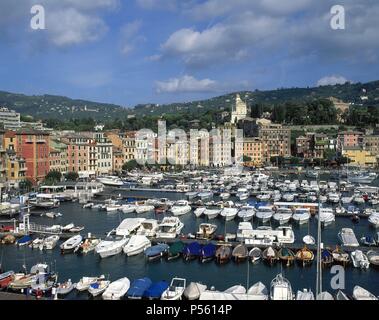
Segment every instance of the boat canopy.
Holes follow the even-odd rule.
[[[143,293],[143,297],[150,298],[160,298],[163,292],[169,287],[169,283],[168,282],[163,280],[164,281],[156,282],[158,283],[154,283]]]
[[[134,281],[132,283],[127,293],[127,296],[130,297],[142,297],[145,291],[151,287],[152,283],[151,279],[144,277],[145,278],[137,279]]]
[[[182,252],[185,246],[185,244],[181,241],[175,241],[169,248],[169,254],[172,255],[176,255]]]

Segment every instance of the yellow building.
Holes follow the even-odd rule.
[[[250,161],[245,162],[246,167],[247,166],[261,166],[262,164],[262,143],[260,139],[258,138],[244,138],[243,143],[243,155],[251,159]]]
[[[374,155],[369,151],[358,147],[356,148],[353,147],[349,148],[345,148],[343,152],[343,155],[351,160],[350,164],[359,166],[370,167],[375,167],[377,164],[377,159],[375,155]]]
[[[27,168],[26,167],[26,163],[24,159],[16,155],[16,153],[12,151],[7,151],[6,153],[5,160],[6,176],[6,180],[9,185],[14,187],[18,187],[18,183],[23,180],[25,180],[25,176]]]

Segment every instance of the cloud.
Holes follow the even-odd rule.
[[[141,8],[146,9],[152,10],[153,9],[170,10],[174,10],[177,8],[178,2],[175,0],[136,0],[137,3]]]
[[[317,81],[317,86],[323,86],[339,84],[343,84],[350,81],[345,78],[346,77],[336,75],[332,75],[330,76],[326,76]]]
[[[156,81],[156,93],[172,93],[195,92],[212,92],[217,90],[217,82],[213,80],[209,79],[205,79],[199,80],[193,77],[194,76],[185,75],[179,78],[172,78],[166,81]]]
[[[141,28],[142,24],[141,20],[137,20],[130,23],[126,24],[122,27],[120,32],[121,36],[121,51],[124,55],[128,55],[131,51],[133,51],[136,43],[144,39],[142,36],[138,37],[137,35]]]
[[[52,12],[46,16],[47,19],[46,24],[48,33],[52,43],[59,47],[80,44],[86,42],[90,42],[98,40],[100,38],[107,32],[108,28],[104,22],[99,17],[86,15],[73,8],[62,10]]]

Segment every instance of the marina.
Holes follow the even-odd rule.
[[[259,282],[270,290],[271,282],[281,273],[293,287],[293,298],[309,297],[303,288],[314,288],[316,274],[317,240],[318,207],[322,206],[331,211],[335,218],[321,227],[323,249],[331,253],[341,249],[351,258],[346,266],[346,294],[353,298],[354,286],[359,286],[375,295],[379,295],[376,262],[379,256],[378,232],[365,217],[369,217],[368,212],[375,213],[375,207],[370,204],[369,198],[362,204],[357,205],[361,219],[358,224],[353,221],[350,213],[336,214],[336,203],[305,202],[299,201],[308,192],[299,184],[293,188],[294,201],[272,201],[271,197],[263,203],[260,194],[277,194],[291,185],[286,180],[294,179],[300,181],[305,179],[295,176],[283,179],[280,175],[270,177],[257,183],[252,180],[246,183],[246,177],[240,178],[248,189],[256,191],[245,199],[245,188],[236,193],[242,182],[228,189],[229,182],[224,182],[230,196],[226,201],[219,196],[223,193],[216,182],[209,183],[208,191],[197,197],[197,193],[180,192],[144,191],[135,188],[129,191],[109,185],[86,205],[78,201],[61,201],[57,207],[47,210],[62,213],[53,219],[41,213],[40,208],[26,208],[18,219],[3,220],[3,229],[7,225],[26,235],[31,234],[34,245],[1,245],[1,267],[4,272],[10,270],[19,271],[24,264],[27,268],[43,262],[51,266],[59,275],[57,284],[69,279],[75,284],[83,277],[95,277],[104,274],[105,280],[99,284],[101,289],[89,292],[70,288],[60,299],[100,299],[109,286],[128,292],[126,286],[147,277],[158,288],[167,288],[175,277],[186,280],[186,287],[193,283],[200,283],[208,288],[199,299],[229,297],[230,293],[222,291],[237,285],[245,287],[237,295],[238,299],[254,299],[248,293],[260,288]],[[323,270],[323,289],[335,295],[329,285],[332,275],[326,266]],[[273,213],[267,221],[257,218],[256,213],[263,207],[271,206]],[[298,210],[308,210],[309,216],[305,223],[299,223],[292,214]],[[267,263],[267,248],[277,253],[277,258]],[[181,283],[178,296],[171,292],[165,292],[166,298],[182,296],[184,289]],[[274,218],[275,211],[289,217],[283,223]],[[242,210],[254,212],[247,220],[245,214],[237,215]],[[48,249],[44,247],[44,239],[53,242]],[[107,206],[116,206],[116,210],[107,210]],[[78,249],[87,238],[85,248]],[[350,192],[357,194],[353,184]],[[129,281],[116,281],[126,277]],[[61,288],[70,287],[69,282]],[[214,216],[205,214],[209,210]],[[61,238],[54,241],[51,237]],[[111,286],[112,280],[117,282]],[[215,291],[209,290],[213,286]]]

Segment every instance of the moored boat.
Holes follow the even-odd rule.
[[[226,263],[230,260],[232,253],[232,251],[231,246],[226,245],[222,245],[217,249],[215,254],[216,262],[220,263],[218,264],[222,264]]]

